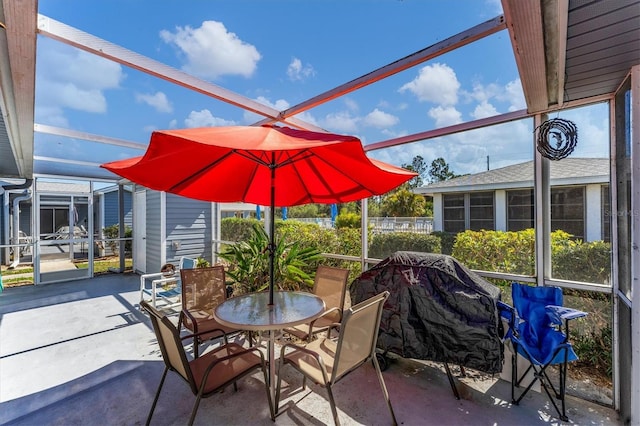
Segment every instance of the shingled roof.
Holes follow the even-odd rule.
[[[534,177],[533,160],[522,163],[516,164],[493,170],[467,175],[444,181],[432,183],[415,189],[414,192],[427,195],[449,192],[464,192],[503,189],[528,188],[533,187]],[[552,186],[598,183],[609,183],[609,158],[567,158],[562,160],[551,162],[550,176]]]

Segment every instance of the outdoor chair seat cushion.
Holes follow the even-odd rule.
[[[252,352],[248,352],[243,355],[232,358],[215,365],[214,370],[208,377],[207,383],[203,393],[207,393],[219,388],[228,382],[232,381],[246,372],[261,365],[261,358]],[[219,359],[245,351],[245,348],[235,343],[229,343],[221,347],[217,348],[201,357],[196,358],[189,363],[197,387],[200,388],[204,376],[207,369],[212,362],[214,358]]]

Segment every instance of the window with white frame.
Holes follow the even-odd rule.
[[[555,187],[551,188],[551,231],[562,230],[570,234],[575,238],[584,240],[585,234],[585,186],[572,186],[570,187]]]
[[[494,205],[494,192],[475,192],[469,194],[469,222],[468,229],[477,231],[482,230],[495,230]]]
[[[493,192],[476,192],[464,194],[443,194],[443,227],[445,232],[461,232],[467,229],[474,230],[479,230],[484,229],[491,230],[495,229],[494,206],[494,197]]]
[[[443,227],[445,232],[450,232],[455,233],[465,231],[465,194],[445,194],[443,197]]]
[[[507,191],[507,231],[518,231],[535,227],[534,226],[534,197],[533,190],[529,189],[522,190],[515,190]]]

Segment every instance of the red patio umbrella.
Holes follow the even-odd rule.
[[[368,158],[364,151],[360,140],[356,137],[267,125],[196,128],[158,131],[153,132],[147,151],[143,156],[107,163],[101,166],[131,181],[151,189],[164,191],[199,200],[217,202],[245,202],[262,205],[283,207],[312,203],[344,203],[383,194],[416,176],[414,172]],[[274,215],[271,213],[270,232],[271,265],[270,270],[270,301],[273,294],[273,279]]]

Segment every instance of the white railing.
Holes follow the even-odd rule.
[[[433,229],[433,219],[428,217],[369,217],[369,226],[373,229],[373,233],[398,232],[432,233]]]

